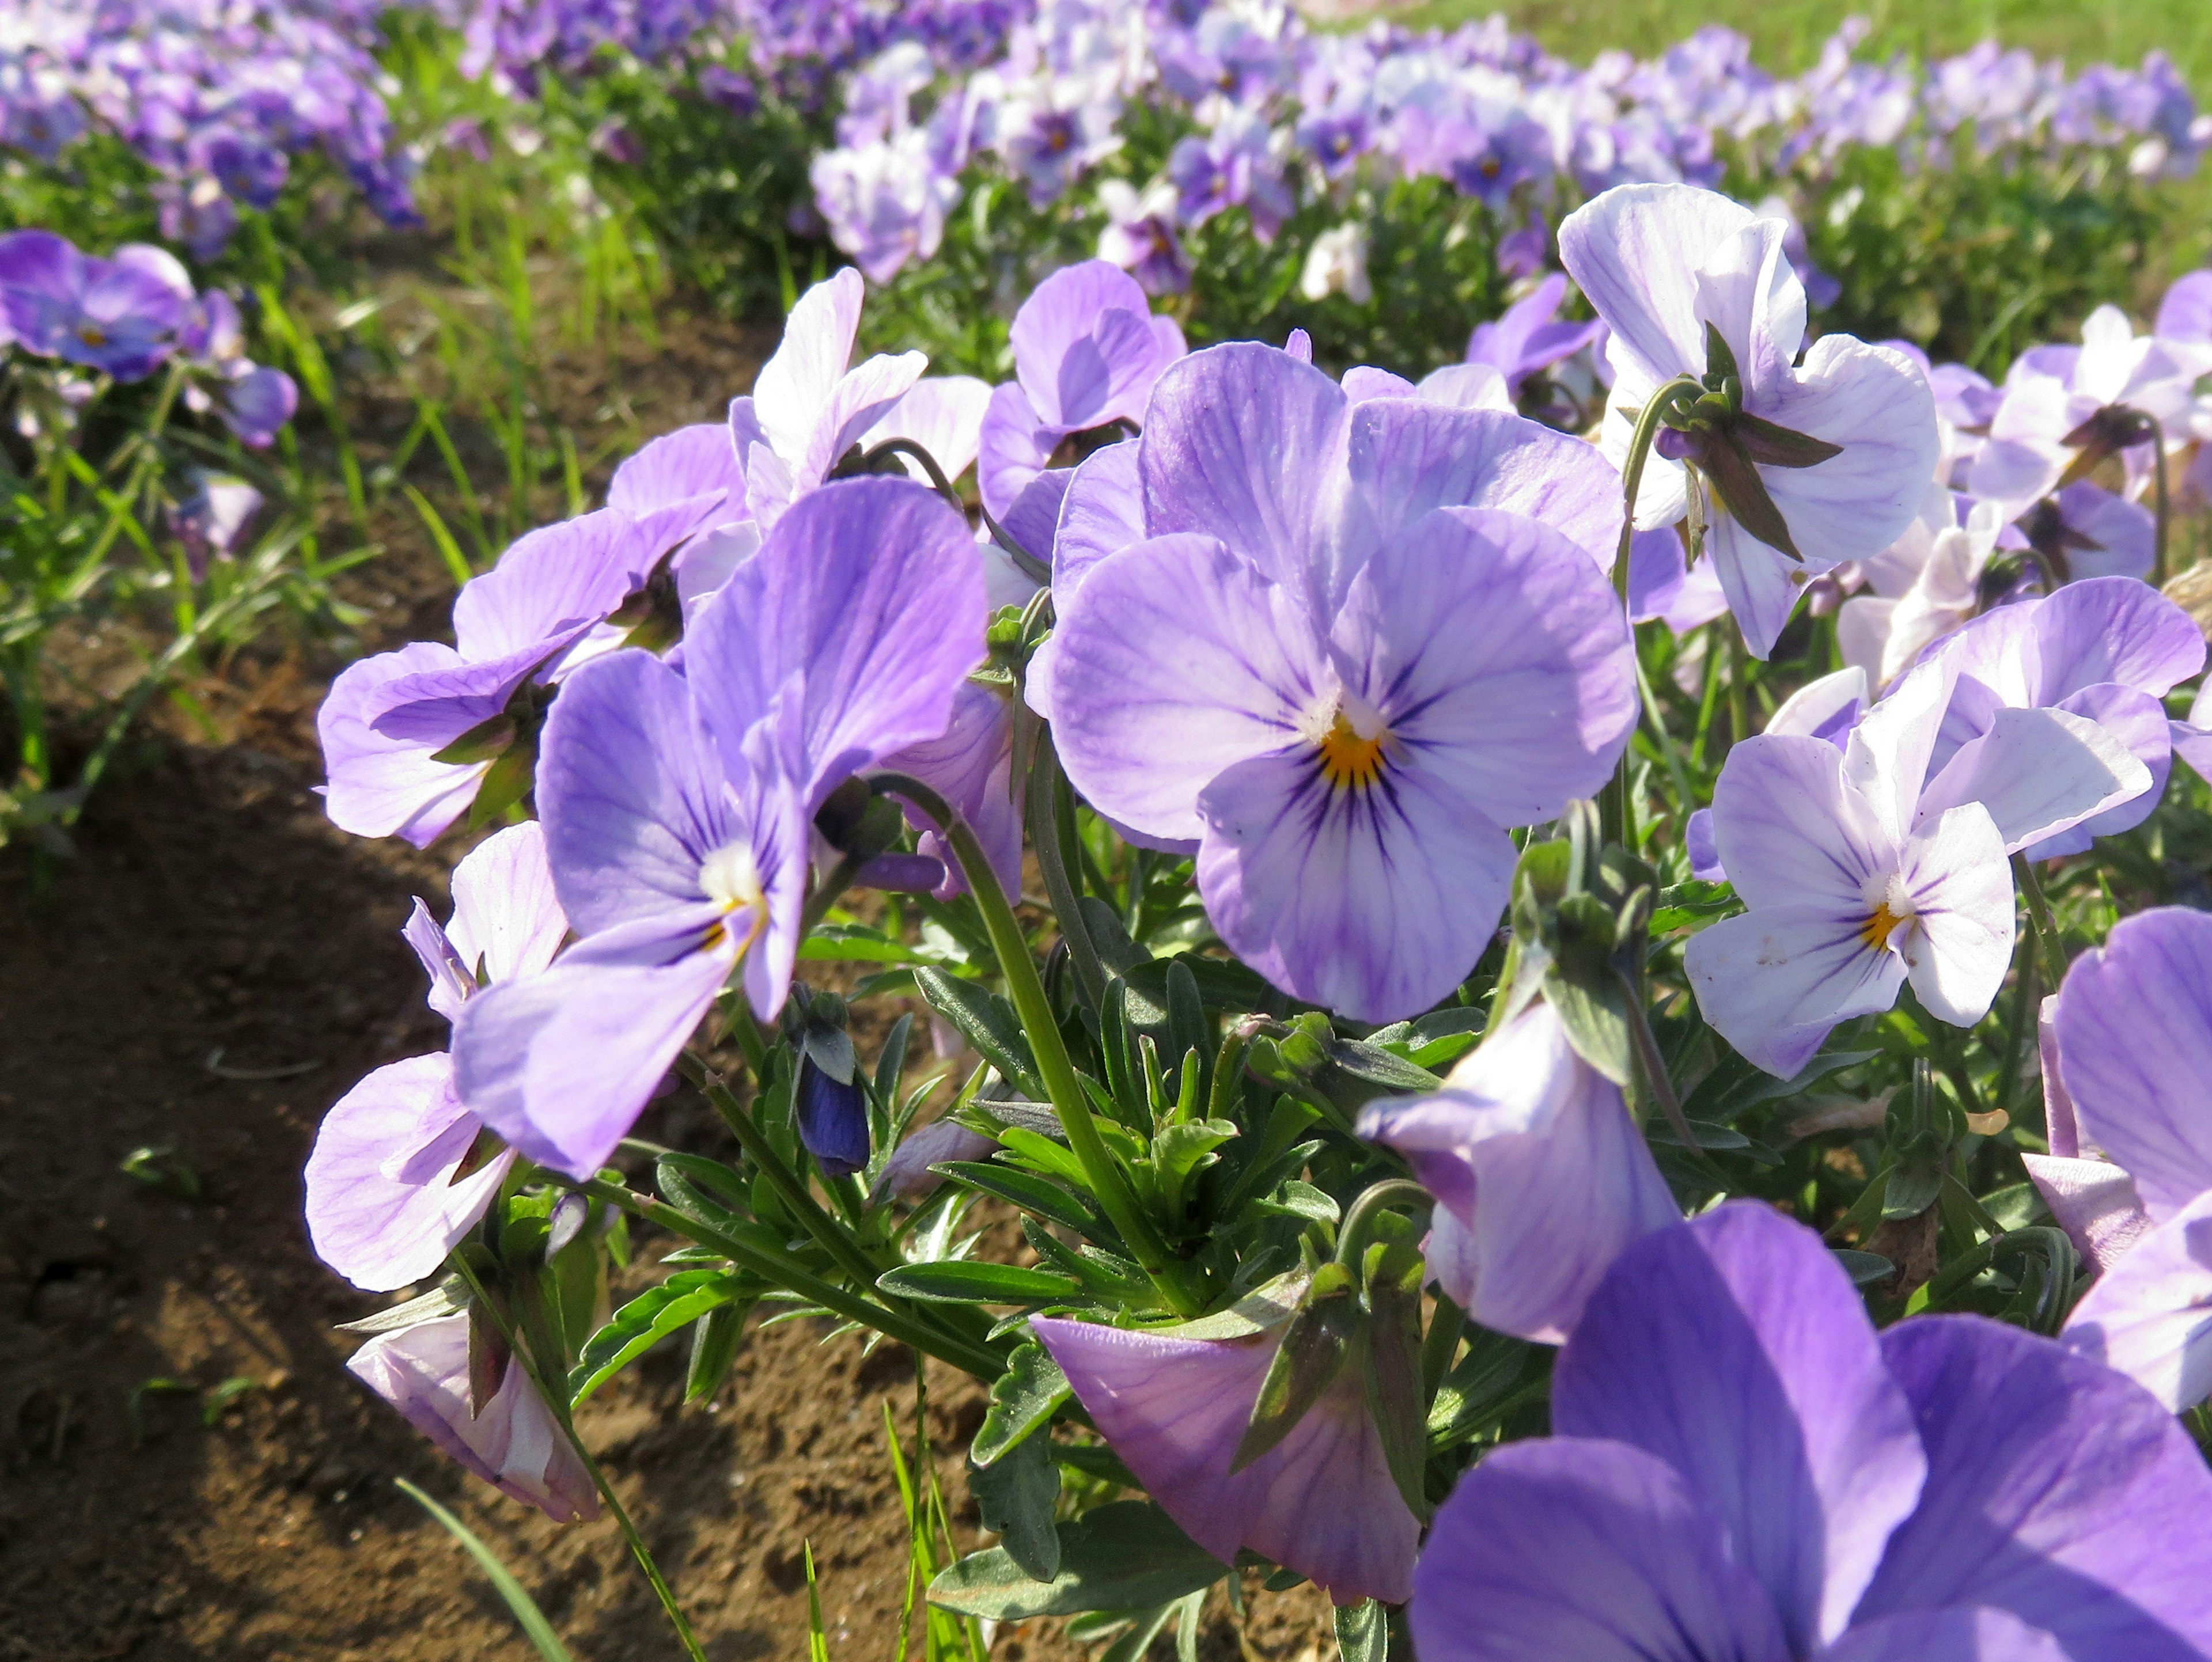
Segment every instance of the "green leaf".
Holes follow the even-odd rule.
[[[607,1324],[586,1342],[568,1381],[572,1404],[580,1404],[623,1367],[664,1338],[704,1315],[753,1291],[757,1285],[750,1277],[731,1271],[684,1271],[616,1310]]]
[[[1230,1469],[1232,1474],[1242,1471],[1280,1443],[1332,1385],[1360,1337],[1361,1319],[1355,1276],[1348,1265],[1331,1261],[1316,1271],[1304,1304],[1291,1321],[1264,1380]]]
[[[1627,994],[1618,976],[1609,973],[1601,980],[1587,983],[1567,976],[1556,963],[1544,976],[1543,992],[1560,1020],[1572,1048],[1589,1065],[1617,1084],[1626,1085],[1632,1077],[1632,1046],[1626,1004]]]
[[[746,1321],[757,1301],[742,1298],[710,1309],[694,1326],[692,1348],[688,1366],[684,1400],[688,1405],[708,1399],[720,1388],[743,1346]]]
[[[922,967],[915,972],[916,983],[928,1004],[959,1030],[981,1056],[1030,1097],[1042,1098],[1045,1094],[1035,1071],[1034,1059],[1013,1005],[972,980],[952,975],[935,967]]]
[[[1049,1422],[1060,1405],[1069,1398],[1073,1391],[1063,1372],[1042,1345],[1031,1342],[1013,1350],[1006,1371],[992,1384],[988,1410],[969,1454],[975,1465],[988,1467]]]
[[[1075,1278],[1040,1270],[969,1260],[949,1260],[901,1266],[878,1277],[878,1289],[896,1295],[929,1301],[1019,1305],[1063,1301],[1079,1295],[1082,1289]]]
[[[1155,1503],[1122,1500],[1096,1507],[1079,1519],[1058,1526],[1061,1564],[1050,1583],[1039,1583],[1025,1574],[1002,1545],[969,1556],[948,1568],[930,1584],[929,1601],[957,1614],[1000,1621],[1095,1611],[1157,1609],[1202,1589],[1230,1574],[1230,1567],[1198,1547]]]
[[[1378,1241],[1365,1254],[1369,1324],[1365,1362],[1367,1395],[1391,1474],[1414,1516],[1425,1519],[1429,1510],[1424,1490],[1427,1453],[1421,1357],[1421,1286],[1425,1267],[1420,1255],[1406,1246]]]
[[[1519,1382],[1540,1349],[1527,1342],[1472,1326],[1468,1330],[1468,1353],[1446,1374],[1428,1414],[1428,1437],[1431,1448],[1447,1449],[1484,1427]]]
[[[544,1662],[574,1662],[573,1658],[532,1598],[491,1549],[454,1515],[408,1479],[395,1478],[396,1485],[417,1502],[459,1543],[481,1568]]]
[[[1833,1253],[1856,1286],[1864,1286],[1883,1280],[1894,1273],[1896,1266],[1887,1258],[1878,1254],[1848,1248],[1832,1248]]]
[[[1053,1515],[1062,1483],[1048,1435],[1026,1437],[1001,1459],[988,1465],[969,1465],[969,1486],[978,1505],[982,1527],[1000,1535],[1000,1544],[1016,1564],[1035,1581],[1050,1582],[1060,1568],[1060,1545]]]
[[[1386,1662],[1388,1647],[1388,1620],[1384,1606],[1371,1598],[1355,1604],[1334,1606],[1334,1631],[1342,1662]]]
[[[1007,1200],[1024,1210],[1102,1240],[1098,1221],[1066,1188],[1041,1174],[1000,1163],[946,1162],[932,1166],[931,1169],[980,1192]]]

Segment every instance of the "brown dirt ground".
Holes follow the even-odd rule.
[[[368,1068],[441,1041],[415,963],[396,933],[414,893],[441,900],[452,852],[360,843],[322,819],[311,715],[335,662],[271,648],[195,688],[222,731],[153,731],[126,755],[79,828],[77,856],[38,877],[21,849],[0,852],[0,1662],[434,1662],[532,1655],[489,1587],[391,1479],[404,1475],[455,1508],[520,1574],[582,1662],[661,1662],[679,1653],[610,1520],[562,1529],[465,1477],[342,1370],[353,1341],[331,1329],[376,1307],[313,1259],[300,1218],[301,1169],[322,1110]],[[915,1390],[911,1356],[788,1324],[757,1337],[711,1405],[681,1410],[683,1343],[666,1344],[588,1404],[580,1422],[719,1662],[805,1654],[804,1541],[814,1547],[834,1657],[889,1657],[905,1589],[906,1543],[884,1443],[886,1403],[911,1438]],[[707,328],[635,405],[651,431],[715,413],[750,343]],[[371,645],[443,625],[442,579],[419,549],[398,548],[365,577]],[[1310,1590],[1260,1599],[1242,1649],[1251,1662],[1310,1662],[1330,1649],[1323,1607]],[[928,1378],[932,1441],[957,1447],[981,1417],[981,1390],[933,1363]],[[121,1173],[125,1156],[145,1144],[173,1147],[205,1184],[198,1203],[167,1196]],[[1042,1623],[999,1635],[994,1658],[1033,1662],[1081,1653]],[[140,1388],[158,1380],[206,1390],[234,1378],[254,1383],[206,1424],[200,1395]],[[963,1547],[979,1541],[955,1456],[939,1464]],[[706,1119],[677,1100],[646,1134],[688,1142]],[[1204,1649],[1225,1659],[1240,1649],[1218,1593]],[[620,362],[578,379],[580,401],[638,369]]]

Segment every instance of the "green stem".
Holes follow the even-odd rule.
[[[1677,827],[1684,827],[1696,805],[1694,796],[1681,756],[1668,729],[1661,707],[1638,652],[1634,659],[1638,686],[1647,719],[1656,740],[1674,792]]]
[[[1035,733],[1028,788],[1028,815],[1030,835],[1048,899],[1058,920],[1080,991],[1093,1012],[1102,1009],[1108,976],[1081,914],[1080,898],[1066,863],[1056,755],[1048,729],[1040,723]]]
[[[602,1201],[729,1259],[732,1262],[841,1316],[884,1333],[917,1351],[958,1367],[988,1384],[1005,1371],[1004,1358],[987,1347],[923,1326],[904,1313],[858,1295],[819,1277],[790,1255],[726,1234],[671,1206],[599,1179],[579,1180],[550,1171],[545,1175],[561,1186]]]
[[[2063,942],[2033,862],[2018,852],[2012,858],[2014,874],[2025,900],[2045,984],[2053,991],[2062,986],[2067,969]]]
[[[2162,426],[2156,418],[2145,414],[2144,418],[2151,428],[2153,456],[2152,467],[2154,510],[2154,556],[2152,585],[2162,588],[2168,576],[2171,512]]]
[[[564,1435],[588,1472],[604,1504],[615,1518],[635,1559],[653,1588],[686,1653],[696,1662],[708,1662],[704,1651],[651,1552],[605,1473],[576,1429],[566,1392],[550,1389],[534,1347],[524,1344],[497,1301],[491,1299],[465,1255],[457,1254],[453,1261],[480,1307],[498,1328],[514,1356],[555,1416]]]
[[[2000,1074],[1996,1107],[2009,1113],[2027,1048],[2027,1035],[2035,1022],[2040,952],[2031,950],[2015,967],[2016,985],[2002,1069]]]
[[[1393,1207],[1430,1209],[1435,1205],[1434,1197],[1419,1183],[1407,1179],[1389,1179],[1371,1186],[1358,1195],[1345,1216],[1338,1234],[1335,1259],[1338,1262],[1356,1267],[1372,1233],[1374,1221],[1383,1211]]]
[[[136,452],[130,477],[123,490],[118,494],[107,519],[89,555],[88,562],[97,564],[112,545],[130,513],[131,503],[144,491],[159,457],[158,442],[183,383],[186,367],[181,358],[172,361],[145,430],[135,436]]]
[[[1202,1307],[1182,1265],[1173,1258],[1153,1219],[1145,1212],[1097,1128],[1088,1095],[1069,1056],[1024,933],[972,828],[927,786],[904,776],[884,775],[877,786],[911,798],[940,826],[962,869],[1035,1057],[1041,1081],[1101,1207],[1163,1297],[1180,1315],[1195,1315]]]
[[[1729,747],[1750,737],[1748,669],[1749,655],[1740,628],[1724,630],[1729,651],[1727,685],[1727,697],[1729,721]]]
[[[1441,1383],[1449,1368],[1468,1323],[1464,1311],[1454,1301],[1440,1293],[1436,1295],[1433,1313],[1424,1337],[1422,1360],[1425,1402],[1433,1403]]]

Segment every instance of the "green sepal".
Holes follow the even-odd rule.
[[[534,740],[518,740],[501,753],[492,762],[481,780],[468,816],[468,828],[476,830],[501,816],[530,793],[533,785],[538,748]]]
[[[503,710],[473,726],[431,755],[432,761],[447,765],[467,766],[494,760],[507,751],[519,735],[519,725],[514,713]]]
[[[1739,440],[1729,431],[1702,434],[1693,453],[1720,506],[1737,521],[1751,537],[1788,556],[1794,562],[1803,562],[1787,524]]]
[[[1781,426],[1746,411],[1735,416],[1731,430],[1748,459],[1756,464],[1799,470],[1817,465],[1843,454],[1843,446]]]
[[[1362,1337],[1363,1323],[1358,1295],[1358,1278],[1352,1266],[1330,1260],[1316,1271],[1302,1307],[1291,1320],[1255,1400],[1249,1423],[1231,1463],[1231,1474],[1241,1471],[1278,1445],[1333,1385]]]
[[[1418,1519],[1430,1515],[1425,1489],[1427,1446],[1421,1362],[1421,1288],[1425,1269],[1421,1255],[1407,1243],[1377,1240],[1364,1254],[1369,1318],[1365,1361],[1368,1399],[1391,1474],[1408,1507]]]
[[[1341,1662],[1387,1662],[1389,1646],[1389,1624],[1386,1606],[1371,1598],[1353,1604],[1340,1604],[1334,1606],[1334,1629]]]
[[[744,1299],[719,1306],[708,1311],[694,1326],[691,1349],[687,1368],[684,1403],[688,1405],[708,1399],[718,1391],[741,1351],[746,1334],[746,1322],[755,1301]]]
[[[1708,320],[1704,324],[1707,363],[1702,384],[1709,390],[1717,392],[1729,380],[1741,381],[1740,369],[1731,347],[1716,325]]]

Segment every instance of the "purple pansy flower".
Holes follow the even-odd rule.
[[[1932,397],[1917,367],[1900,354],[1835,334],[1814,341],[1797,361],[1805,331],[1806,296],[1784,252],[1789,228],[1710,192],[1681,185],[1618,186],[1577,211],[1559,228],[1560,258],[1611,331],[1607,352],[1616,373],[1601,438],[1608,456],[1625,457],[1637,412],[1670,377],[1709,373],[1707,329],[1716,330],[1735,356],[1744,413],[1841,449],[1841,453],[1804,467],[1745,460],[1794,541],[1800,561],[1746,528],[1746,504],[1710,499],[1706,547],[1750,651],[1765,658],[1807,580],[1843,562],[1886,549],[1911,519],[1936,466],[1938,448]],[[1680,464],[1655,453],[1645,470],[1636,520],[1644,528],[1679,520],[1686,512],[1686,477]]]
[[[2052,1113],[2052,1152],[2029,1169],[2100,1276],[2069,1318],[2064,1341],[2136,1379],[2176,1412],[2212,1396],[2212,914],[2167,907],[2121,920],[2102,948],[2075,961],[2056,1001],[2057,1069],[2067,1113]]]
[[[1068,473],[1051,466],[1056,451],[1070,436],[1139,421],[1161,373],[1184,353],[1183,337],[1172,318],[1153,316],[1144,290],[1127,273],[1101,259],[1063,268],[1045,279],[1019,307],[1010,331],[1017,377],[994,391],[982,427],[977,479],[986,507],[1026,547],[1041,555],[1048,546]]]
[[[1441,1508],[1417,1570],[1410,1617],[1425,1662],[2185,1662],[2212,1649],[2212,1559],[2197,1523],[2212,1502],[2212,1477],[2190,1440],[2152,1398],[2132,1382],[2044,1338],[1975,1316],[1917,1316],[1877,1335],[1844,1274],[1812,1232],[1756,1203],[1737,1202],[1635,1243],[1614,1266],[1559,1356],[1552,1386],[1553,1437],[1510,1444],[1486,1453]]]
[[[902,479],[845,480],[808,494],[777,521],[759,550],[690,621],[681,671],[641,651],[619,651],[576,672],[556,702],[546,726],[537,787],[557,892],[581,937],[546,974],[472,999],[456,1027],[455,1076],[463,1096],[503,1137],[539,1162],[580,1177],[593,1172],[627,1131],[732,971],[741,966],[752,1010],[765,1018],[781,1007],[799,944],[813,813],[836,785],[945,730],[957,690],[983,654],[981,573],[969,528],[934,493]]]
[[[392,1063],[368,1075],[326,1113],[306,1168],[307,1222],[319,1257],[357,1286],[376,1292],[398,1289],[430,1275],[483,1212],[514,1161],[512,1150],[503,1150],[465,1177],[455,1176],[483,1127],[454,1090],[451,1058],[441,1052]],[[549,967],[568,926],[554,890],[541,827],[531,822],[501,831],[475,849],[453,872],[453,914],[442,930],[419,899],[403,932],[431,979],[428,1003],[451,1022],[482,986],[523,981]]]
[[[866,288],[860,271],[848,267],[809,289],[792,308],[779,349],[761,368],[751,394],[734,400],[729,409],[729,425],[744,478],[748,510],[764,534],[793,503],[823,482],[853,445],[878,422],[921,378],[928,361],[919,352],[872,356],[849,367]]]
[[[62,236],[33,228],[0,236],[0,314],[15,341],[29,351],[102,371],[124,382],[148,376],[169,356],[186,321],[191,287],[186,279],[181,295],[175,284],[182,269],[164,251],[135,245],[118,250],[115,258],[104,260],[85,255]]]
[[[1573,1328],[1589,1295],[1628,1242],[1679,1220],[1680,1213],[1619,1089],[1577,1055],[1556,1013],[1539,998],[1458,1064],[1436,1096],[1372,1104],[1359,1119],[1359,1134],[1403,1153],[1438,1204],[1425,1250],[1431,1276],[1474,1321],[1534,1342],[1559,1344]]]
[[[292,379],[281,371],[255,364],[245,356],[242,321],[236,306],[228,295],[216,289],[200,297],[190,311],[179,343],[191,359],[197,373],[184,392],[188,405],[197,410],[213,409],[244,443],[258,448],[267,446],[296,411],[298,394]]]
[[[1840,1021],[1889,1009],[1907,978],[1929,1012],[1954,1025],[1972,1026],[1988,1011],[2010,961],[2015,920],[2008,853],[2143,789],[2148,772],[2095,722],[2051,710],[2008,709],[1932,778],[1929,760],[1952,690],[1952,670],[1939,662],[1917,669],[1856,725],[1842,749],[1816,737],[1769,733],[1746,739],[1730,751],[1716,790],[1712,819],[1718,857],[1748,911],[1703,930],[1686,947],[1684,964],[1705,1020],[1750,1061],[1780,1077],[1794,1077]]]
[[[1958,679],[1930,764],[1931,773],[1946,767],[1960,747],[1988,734],[2005,712],[2045,708],[2094,722],[2133,754],[2146,771],[2141,787],[2091,819],[2062,828],[2026,849],[2031,859],[2086,852],[2094,836],[2115,834],[2142,822],[2153,811],[2170,771],[2172,736],[2162,701],[2166,693],[2204,668],[2205,640],[2185,611],[2148,585],[2128,577],[2102,577],[2064,585],[2049,597],[2004,606],[1972,621],[1941,642],[1935,655],[1951,666]]]
[[[1997,503],[1974,503],[1962,525],[1957,519],[1959,500],[1940,485],[1933,485],[1923,512],[1897,543],[1861,567],[1875,593],[1847,599],[1837,616],[1838,648],[1846,662],[1863,670],[1871,687],[1885,687],[1913,664],[1929,646],[1967,623],[1981,607],[1980,579],[1997,546],[2004,514]]]
[[[471,1404],[470,1316],[457,1313],[374,1336],[348,1362],[347,1368],[453,1459],[515,1500],[537,1507],[558,1523],[581,1521],[598,1517],[600,1503],[589,1471],[519,1362],[510,1362],[501,1386],[479,1412]]]
[[[1580,324],[1555,321],[1568,288],[1565,276],[1555,273],[1546,277],[1531,292],[1509,307],[1497,320],[1478,325],[1469,339],[1465,357],[1468,363],[1491,365],[1504,376],[1509,391],[1517,397],[1522,381],[1531,374],[1548,367],[1593,343],[1607,326],[1600,320]]]
[[[1090,565],[1029,682],[1032,702],[1050,719],[1071,779],[1097,810],[1144,837],[1197,848],[1199,888],[1213,925],[1231,949],[1286,991],[1370,1022],[1425,1010],[1464,976],[1495,931],[1516,855],[1504,828],[1545,822],[1604,782],[1638,714],[1626,625],[1602,573],[1619,525],[1618,482],[1592,448],[1517,417],[1398,397],[1354,403],[1327,376],[1273,349],[1244,343],[1195,354],[1162,376],[1136,459],[1147,538]]]
[[[1190,1538],[1226,1564],[1245,1547],[1310,1578],[1340,1605],[1371,1598],[1400,1604],[1410,1595],[1419,1526],[1393,1477],[1368,1398],[1364,1368],[1356,1360],[1344,1366],[1281,1441],[1239,1471],[1231,1470],[1261,1387],[1285,1334],[1291,1309],[1285,1305],[1267,1326],[1228,1313],[1192,1325],[1202,1337],[1176,1330],[1141,1331],[1040,1316],[1030,1324],[1115,1452]]]
[[[1124,180],[1107,179],[1098,185],[1098,203],[1109,222],[1100,237],[1097,257],[1129,272],[1149,296],[1180,294],[1188,288],[1193,268],[1177,230],[1179,192],[1170,181],[1157,180],[1141,193]]]

